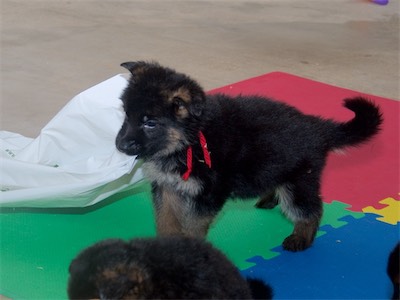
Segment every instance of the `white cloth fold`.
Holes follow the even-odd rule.
[[[124,116],[120,96],[127,83],[123,75],[117,75],[92,87],[74,97],[41,131],[39,136],[34,139],[28,138],[16,133],[0,130],[0,206],[7,207],[80,207],[94,204],[119,191],[129,188],[144,178],[135,158],[121,153],[115,148],[115,138],[122,124]]]

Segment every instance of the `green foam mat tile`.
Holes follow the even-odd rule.
[[[127,239],[134,237],[155,236],[155,230],[154,219],[149,187],[144,184],[132,191],[133,195],[120,194],[107,199],[108,204],[104,203],[100,206],[80,209],[51,209],[44,210],[14,209],[2,210],[0,217],[1,246],[0,263],[1,267],[0,284],[0,294],[16,299],[67,299],[66,290],[69,263],[77,254],[82,249],[102,239],[117,237]]]
[[[65,299],[69,265],[71,260],[84,248],[100,240],[108,238],[129,238],[155,236],[155,224],[149,183],[143,183],[131,191],[115,195],[93,207],[77,209],[3,209],[0,216],[1,240],[0,263],[1,267],[0,284],[0,294],[16,299]],[[284,217],[280,210],[279,206],[271,210],[255,208],[256,199],[251,200],[229,200],[213,224],[208,235],[208,240],[221,250],[241,269],[254,265],[246,260],[257,255],[267,259],[280,254],[271,250],[282,243],[283,239],[293,231],[293,224]],[[330,204],[324,204],[325,211],[321,226],[328,224],[336,228],[347,224],[339,218],[348,215],[360,218],[364,214],[347,211],[349,205],[335,201]],[[319,230],[318,236],[325,233]]]
[[[265,258],[271,258],[279,254],[270,250],[274,247],[282,243],[284,237],[290,234],[293,229],[293,224],[282,215],[279,206],[271,210],[263,209],[256,209],[254,206],[257,201],[255,198],[254,200],[240,201],[231,200],[227,202],[224,208],[215,222],[208,235],[208,239],[218,248],[223,251],[234,264],[240,269],[253,265],[245,260],[256,255],[261,255]]]

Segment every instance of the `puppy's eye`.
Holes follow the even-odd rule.
[[[143,127],[147,129],[154,129],[157,125],[157,121],[153,119],[148,119],[147,121],[143,122]]]

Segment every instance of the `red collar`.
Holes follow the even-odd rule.
[[[204,135],[201,131],[199,131],[198,135],[204,158],[204,162],[210,169],[211,167],[211,162],[210,153],[208,150],[207,146],[207,142]],[[186,172],[182,175],[182,179],[186,181],[188,180],[193,168],[193,153],[192,146],[189,146],[187,150],[187,168]]]

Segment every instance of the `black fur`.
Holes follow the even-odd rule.
[[[400,297],[400,247],[400,243],[398,243],[390,254],[389,257],[387,267],[387,273],[393,285],[393,292],[392,299],[394,300],[398,300]]]
[[[179,237],[167,237],[155,239],[137,239],[127,242],[118,239],[102,241],[82,251],[72,262],[69,269],[70,275],[68,286],[68,294],[70,299],[250,299],[253,295],[253,287],[255,296],[264,299],[272,299],[272,289],[261,281],[250,279],[250,284],[242,277],[237,269],[223,254],[208,243],[201,240]]]
[[[273,297],[273,292],[272,288],[268,285],[265,284],[262,280],[251,278],[247,278],[247,282],[251,291],[252,298],[255,299],[268,299]]]
[[[295,224],[294,232],[282,243],[285,249],[293,251],[303,250],[312,244],[322,215],[322,202],[320,196],[320,180],[328,152],[334,149],[357,145],[368,140],[379,131],[382,117],[378,107],[362,97],[344,100],[344,106],[355,112],[355,117],[347,123],[341,123],[304,114],[292,106],[263,97],[249,96],[206,95],[198,84],[187,76],[154,63],[132,62],[123,64],[132,74],[129,84],[121,97],[127,117],[116,139],[116,148],[129,155],[137,155],[145,161],[143,167],[153,186],[153,197],[156,209],[158,234],[182,234],[192,236],[205,236],[212,220],[222,208],[228,197],[235,196],[244,198],[262,196],[256,207],[272,208],[279,202],[283,211]],[[211,169],[204,162],[204,155],[198,136],[200,131],[204,134],[211,157]],[[187,181],[180,177],[187,171],[187,150],[190,145],[193,150],[193,168]]]

